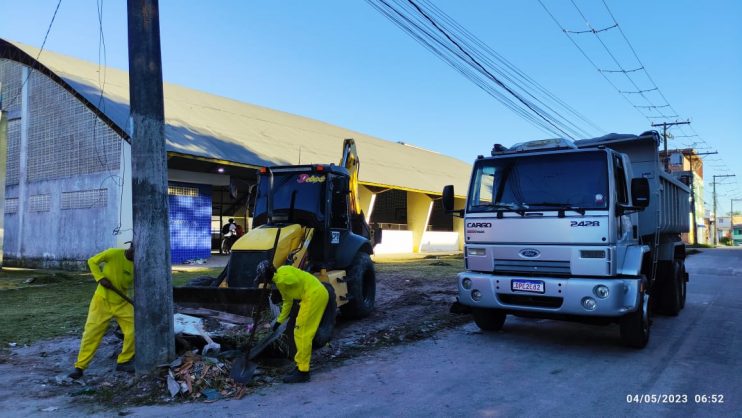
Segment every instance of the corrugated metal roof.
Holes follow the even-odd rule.
[[[361,164],[360,179],[361,183],[439,194],[444,185],[453,183],[459,195],[465,191],[471,169],[470,164],[454,158],[412,146],[383,140],[319,121],[198,91],[177,85],[164,83],[167,151],[257,166],[295,164],[320,163],[339,161],[343,138],[355,138]],[[129,100],[128,73],[114,68],[106,68],[104,93],[101,101],[99,85],[99,65],[44,50],[38,61],[65,81],[122,129],[128,132]],[[38,54],[38,49],[19,43],[11,43],[33,58]]]

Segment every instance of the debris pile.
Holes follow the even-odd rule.
[[[189,352],[171,363],[167,376],[167,388],[172,399],[178,396],[189,399],[197,399],[202,398],[207,401],[212,401],[224,398],[232,398],[241,399],[247,392],[247,386],[235,382],[230,377],[231,364],[228,360],[222,361],[216,358],[202,356]]]

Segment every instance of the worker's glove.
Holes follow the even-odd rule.
[[[98,281],[98,285],[99,284],[105,288],[109,289],[113,288],[113,286],[109,279],[108,279],[104,277]]]
[[[279,322],[275,322],[272,328],[274,332],[278,330],[278,329],[281,325],[281,323]]]

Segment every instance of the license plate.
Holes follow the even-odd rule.
[[[514,291],[526,292],[537,293],[545,293],[545,286],[543,281],[531,280],[515,280],[515,279],[511,281],[511,290]]]

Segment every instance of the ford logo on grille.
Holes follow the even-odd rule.
[[[520,256],[528,258],[534,258],[539,256],[540,255],[540,251],[530,248],[525,248],[527,249],[523,249],[519,252]]]

